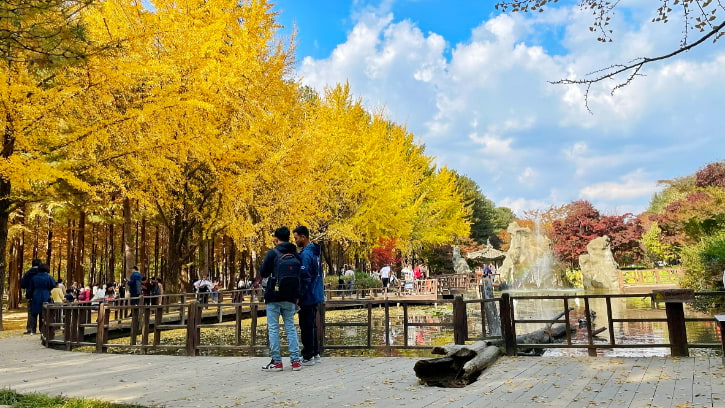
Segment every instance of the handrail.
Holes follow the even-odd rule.
[[[583,348],[588,350],[590,355],[597,355],[598,349],[670,347],[673,355],[687,355],[687,347],[719,348],[725,346],[725,336],[721,336],[724,344],[704,343],[688,344],[683,329],[686,322],[715,322],[714,318],[690,317],[670,313],[677,308],[666,303],[667,318],[644,317],[640,318],[623,318],[613,315],[611,299],[639,297],[654,299],[651,293],[629,294],[605,294],[512,296],[504,292],[500,297],[492,299],[464,299],[460,296],[450,299],[424,300],[411,298],[393,299],[378,298],[329,300],[319,306],[319,330],[320,342],[326,349],[382,349],[390,353],[394,349],[415,349],[428,346],[409,344],[408,328],[412,326],[438,327],[453,331],[455,343],[462,344],[468,340],[501,338],[508,354],[515,355],[520,349],[551,348]],[[105,352],[110,347],[129,347],[145,353],[149,350],[170,348],[185,349],[188,355],[198,355],[200,350],[257,350],[267,346],[260,342],[257,332],[259,313],[266,308],[258,297],[245,301],[233,296],[223,297],[220,292],[219,303],[205,304],[190,296],[180,296],[178,303],[131,305],[127,298],[120,302],[102,303],[98,305],[78,304],[44,304],[41,340],[45,346],[62,345],[68,350],[85,345],[95,345],[97,352]],[[520,330],[516,325],[538,323],[572,325],[567,307],[572,299],[584,300],[585,316],[589,316],[590,300],[606,299],[606,312],[601,314],[606,322],[599,329],[605,328],[609,330],[607,343],[595,342],[596,333],[589,319],[585,319],[586,343],[575,343],[568,329],[565,342],[560,344],[517,344],[516,335]],[[649,344],[622,344],[615,340],[614,323],[667,322],[670,342]],[[564,317],[556,319],[516,318],[516,302],[529,300],[561,300]],[[434,303],[451,304],[453,309],[452,321],[422,322],[411,321],[408,311],[409,306]],[[367,340],[364,345],[326,344],[325,327],[367,327]],[[235,345],[205,345],[200,343],[202,329],[212,329],[216,327],[234,327]],[[326,309],[348,307],[367,309],[367,318],[362,321],[346,322],[333,322],[325,320]],[[485,304],[495,304],[500,312],[502,337],[486,336],[486,327],[491,328],[483,309]],[[400,306],[403,310],[403,344],[391,344],[391,308]],[[161,332],[172,328],[187,330],[187,339],[185,345],[160,345]],[[109,332],[120,329],[130,330],[131,345],[108,343]],[[468,317],[471,313],[480,315],[482,329],[479,336],[469,337]],[[377,344],[372,340],[373,322],[380,319],[384,326],[385,344]],[[725,297],[725,292],[699,292],[694,297],[719,296]],[[384,318],[373,319],[372,312],[374,307],[384,308]],[[250,332],[249,342],[242,341],[242,327]],[[218,325],[224,321],[224,316],[233,316],[233,324]],[[204,323],[204,319],[217,318],[217,324]],[[63,338],[56,338],[56,331],[63,331]],[[468,305],[481,305],[469,310]],[[154,340],[148,343],[151,332]]]

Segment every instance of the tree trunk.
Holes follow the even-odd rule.
[[[252,277],[250,273],[248,273],[249,268],[248,265],[248,260],[249,254],[247,250],[246,249],[241,252],[240,259],[240,270],[239,274],[244,278],[242,279],[248,280],[252,279]]]
[[[163,280],[163,272],[160,271],[159,266],[159,256],[160,234],[158,225],[157,225],[153,228],[155,229],[154,250],[154,268],[156,275],[161,274]]]
[[[67,223],[66,246],[66,281],[72,282],[76,280],[73,271],[75,264],[73,260],[73,222],[69,219]],[[82,282],[79,283],[83,284]]]
[[[8,292],[8,301],[7,310],[16,309],[19,307],[21,300],[20,280],[22,280],[24,260],[24,243],[25,233],[23,229],[20,234],[21,235],[15,237],[11,246],[11,264],[8,270],[9,275],[8,280],[9,285]],[[20,216],[19,222],[20,226],[25,224],[25,205],[19,211]]]
[[[321,252],[324,259],[327,264],[328,268],[328,274],[335,275],[337,271],[334,270],[333,263],[331,257],[330,242],[331,241],[327,240],[320,243],[321,247]]]
[[[34,260],[39,258],[39,234],[40,220],[38,215],[37,214],[35,218],[34,235],[33,244],[32,259]]]
[[[85,275],[83,267],[83,260],[85,253],[84,249],[85,245],[85,236],[86,214],[85,210],[80,210],[79,215],[78,228],[76,234],[75,247],[76,251],[74,257],[75,267],[73,268],[74,276],[73,280],[77,280],[82,283],[85,282]],[[89,282],[92,284],[97,282]]]
[[[11,202],[9,197],[11,189],[10,181],[0,177],[0,331],[3,330],[3,321],[2,317],[3,311],[3,302],[5,291],[6,268],[7,262],[7,240],[8,236],[10,208]],[[11,141],[6,128],[3,152],[4,153],[6,147]],[[7,158],[12,151],[12,147],[8,156],[2,155]]]
[[[92,241],[91,245],[90,266],[90,271],[91,279],[97,282],[105,281],[104,283],[106,282],[98,272],[97,267],[97,249],[98,241],[97,237],[98,233],[96,224],[92,224]]]
[[[46,255],[46,263],[49,267],[51,266],[52,252],[53,229],[53,218],[49,215],[48,220],[47,240]],[[73,282],[69,282],[69,284]]]
[[[228,254],[229,274],[230,280],[236,285],[237,275],[236,264],[236,255],[237,249],[234,239],[228,236],[229,244]]]
[[[19,257],[20,237],[15,237],[12,241],[10,247],[10,257],[8,271],[8,297],[7,310],[18,309],[20,302],[20,296],[21,292],[20,285],[20,278],[18,278],[18,270],[22,274],[21,268],[18,264]]]
[[[134,260],[134,256],[131,237],[131,206],[130,199],[126,197],[123,202],[123,237],[124,259],[124,274],[133,266]],[[148,271],[140,271],[145,277]]]
[[[475,381],[483,371],[490,366],[497,360],[500,353],[500,349],[483,341],[479,341],[471,345],[452,345],[433,348],[433,354],[445,354],[445,357],[422,360],[415,363],[414,370],[417,376],[424,384],[443,387],[462,387]]]
[[[151,276],[150,270],[150,266],[148,260],[147,230],[147,221],[144,216],[141,223],[140,234],[140,244],[139,257],[142,270],[148,271],[148,275]]]
[[[108,267],[107,271],[106,280],[111,281],[115,281],[115,244],[115,236],[114,225],[112,221],[108,226]],[[121,274],[121,278],[128,278],[126,269]],[[120,278],[119,282],[122,280]]]

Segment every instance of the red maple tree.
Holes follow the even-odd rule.
[[[578,265],[579,256],[586,253],[586,245],[594,239],[605,235],[609,236],[611,248],[616,260],[621,263],[630,263],[638,261],[642,255],[640,241],[643,231],[641,220],[630,213],[614,216],[602,216],[589,201],[575,201],[567,205],[567,214],[565,218],[553,222],[552,243],[553,250],[556,257],[574,267]]]
[[[380,237],[375,247],[371,250],[370,260],[372,267],[377,270],[386,265],[394,266],[402,260],[398,256],[398,252],[396,247],[397,243],[397,238],[386,238]]]

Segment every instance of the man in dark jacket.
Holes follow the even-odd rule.
[[[324,301],[324,291],[322,277],[320,270],[320,248],[310,241],[308,227],[299,225],[293,232],[296,245],[302,249],[300,255],[302,264],[300,273],[303,289],[300,300],[299,321],[303,347],[301,365],[310,366],[320,362],[319,347],[316,327],[318,305]]]
[[[33,277],[38,273],[38,268],[41,263],[37,258],[32,261],[31,267],[24,275],[21,280],[20,285],[21,289],[25,289],[25,295],[27,302],[27,314],[26,331],[24,334],[32,334],[31,325],[31,312],[32,284]]]
[[[129,293],[131,298],[131,305],[138,305],[139,301],[138,297],[141,296],[142,284],[142,276],[139,271],[138,267],[133,266],[130,271],[130,276],[127,285],[129,289]]]
[[[36,328],[38,321],[38,317],[42,312],[43,304],[51,301],[50,291],[56,286],[56,282],[49,274],[49,269],[48,265],[42,264],[38,266],[38,272],[33,276],[31,285],[32,287],[32,299],[30,303],[31,315],[31,319],[30,324],[31,334],[36,334]]]
[[[267,252],[260,270],[260,278],[267,278],[267,285],[265,291],[265,297],[267,321],[270,348],[271,362],[263,367],[263,371],[282,371],[283,367],[280,352],[279,321],[280,315],[282,316],[287,337],[292,370],[297,371],[301,369],[299,353],[299,345],[294,321],[294,317],[299,299],[300,288],[299,277],[301,264],[294,245],[289,242],[290,232],[288,228],[283,226],[277,229],[274,234],[276,247]],[[291,295],[281,287],[288,282],[281,282],[280,273],[282,264],[296,275],[296,287]]]

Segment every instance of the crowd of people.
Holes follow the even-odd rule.
[[[418,264],[414,267],[410,264],[406,264],[400,271],[401,277],[399,278],[392,268],[390,264],[386,264],[378,270],[371,270],[368,275],[381,282],[381,286],[385,291],[394,289],[398,291],[413,291],[420,280],[427,279],[429,273],[427,267],[422,264]],[[349,265],[343,265],[338,274],[338,290],[353,290],[355,286],[355,272]]]
[[[123,279],[120,285],[115,282],[82,285],[75,281],[67,287],[62,279],[56,280],[52,277],[48,266],[35,258],[31,264],[31,268],[23,275],[20,284],[28,304],[28,318],[25,334],[34,335],[38,330],[43,304],[48,303],[60,304],[65,303],[75,303],[95,305],[129,297],[131,304],[138,304],[142,295],[144,304],[160,304],[163,293],[163,281],[155,277],[149,278],[142,276],[137,266],[132,267],[129,281]]]

